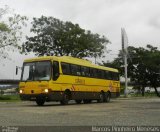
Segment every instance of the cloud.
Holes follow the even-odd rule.
[[[154,28],[156,29],[154,30],[159,30],[160,28],[160,13],[156,15],[151,17],[150,21],[149,22],[150,25]]]
[[[112,43],[113,50],[121,47],[120,29],[122,27],[126,28],[129,39],[133,43],[143,42],[145,46],[145,41],[152,43],[154,42],[159,43],[160,39],[159,37],[155,38],[154,34],[159,31],[155,31],[160,27],[159,9],[160,1],[158,0],[150,1],[152,0],[133,0],[135,1],[127,0],[58,0],[60,1],[54,0],[40,0],[36,1],[32,0],[1,0],[1,5],[6,4],[15,9],[16,12],[25,15],[29,17],[40,17],[41,15],[52,16],[60,19],[66,21],[71,21],[74,23],[78,23],[81,27],[103,35],[109,38]]]

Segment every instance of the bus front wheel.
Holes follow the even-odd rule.
[[[45,100],[43,99],[36,99],[36,102],[38,106],[43,106],[45,102]]]
[[[59,102],[63,105],[67,105],[69,101],[69,97],[67,93],[64,93],[63,96],[62,100]]]

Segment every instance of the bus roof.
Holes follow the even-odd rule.
[[[104,70],[112,71],[114,72],[118,72],[118,70],[113,68],[106,67],[93,64],[92,62],[84,59],[76,58],[68,56],[59,56],[61,57],[55,56],[45,56],[41,57],[36,57],[24,60],[24,62],[31,62],[38,61],[53,60],[63,62],[75,64],[79,65],[88,66],[86,67],[91,67]]]

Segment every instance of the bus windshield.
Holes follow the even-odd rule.
[[[22,76],[21,80],[24,81],[34,81],[45,80],[43,81],[48,80],[50,80],[51,72],[51,62],[49,61],[44,61],[40,62],[36,62],[28,63],[24,63],[23,68]]]

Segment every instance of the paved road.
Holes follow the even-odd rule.
[[[53,103],[55,102],[44,104],[46,105],[42,107],[36,106],[35,102],[22,102],[10,103],[0,102],[0,126],[37,126],[89,126],[98,125],[102,126],[111,125],[121,125],[125,126],[144,125],[156,126],[156,125],[160,126],[160,98],[144,98],[139,99],[117,99],[113,100],[109,103],[102,103],[80,104],[76,104],[72,102],[66,106],[62,106],[58,103]]]

